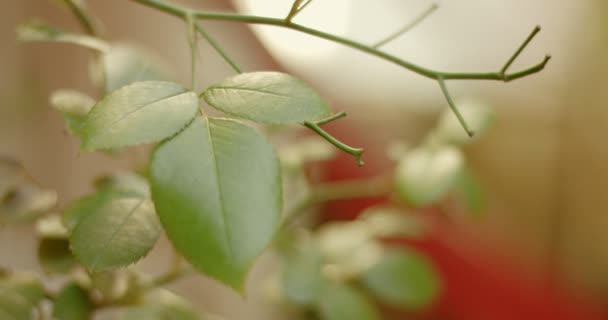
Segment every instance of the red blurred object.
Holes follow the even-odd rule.
[[[413,314],[402,311],[386,309],[386,314],[392,319],[453,320],[591,320],[608,319],[608,313],[601,310],[588,300],[583,300],[569,293],[566,287],[532,276],[520,267],[519,261],[513,261],[497,252],[490,252],[477,244],[482,243],[487,248],[487,241],[472,239],[465,230],[456,230],[457,227],[443,223],[437,218],[428,237],[423,240],[411,241],[401,240],[391,241],[393,245],[406,245],[415,247],[424,253],[433,261],[441,275],[443,283],[442,293],[436,304],[428,310]],[[326,166],[326,180],[332,181],[370,177],[386,169],[386,162],[372,162],[368,160],[366,166],[358,168],[350,155],[342,154]],[[342,220],[355,218],[360,211],[367,207],[384,202],[385,198],[372,198],[343,201],[336,201],[327,204],[325,218],[329,220]]]

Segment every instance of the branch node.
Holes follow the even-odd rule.
[[[500,70],[499,73],[503,79],[504,80],[505,75],[508,69],[521,53],[525,48],[532,40],[541,29],[541,28],[538,24],[514,53]]]
[[[340,112],[323,119],[315,121],[305,121],[303,125],[312,130],[326,140],[335,146],[339,149],[355,157],[358,166],[360,167],[364,165],[364,161],[362,160],[362,156],[364,152],[364,149],[351,147],[340,141],[324,130],[320,126],[336,120],[341,118],[347,115],[346,112]]]

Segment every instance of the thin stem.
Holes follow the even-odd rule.
[[[158,0],[130,0],[153,8],[175,16],[183,18],[189,13],[198,19],[205,20],[210,20],[229,21],[282,27],[341,44],[380,58],[398,65],[404,68],[428,78],[436,80],[440,78],[447,80],[457,79],[464,80],[487,80],[508,81],[535,73],[543,69],[546,62],[514,73],[510,75],[506,75],[499,72],[472,73],[468,72],[446,72],[429,69],[415,64],[392,55],[362,43],[318,30],[310,28],[282,19],[247,15],[243,15],[236,13],[222,13],[192,10]]]
[[[242,73],[241,69],[235,62],[217,42],[199,23],[195,23],[196,30],[214,49],[232,68],[236,73]]]
[[[409,22],[401,28],[389,35],[385,38],[379,41],[372,46],[374,48],[378,48],[394,40],[400,36],[406,33],[415,27],[423,21],[435,11],[439,7],[437,3],[433,3],[431,6],[421,13],[413,20]]]
[[[364,150],[360,148],[354,148],[349,146],[338,140],[328,133],[321,128],[317,123],[313,122],[307,122],[304,122],[304,125],[315,132],[341,150],[345,152],[354,156],[358,166],[363,166],[364,163],[362,159],[362,155]]]
[[[442,91],[449,105],[453,112],[456,116],[461,125],[470,137],[473,137],[474,133],[468,126],[465,120],[462,116],[460,112],[454,103],[448,90],[445,84],[445,81],[441,78],[439,78],[438,81]]]
[[[504,74],[511,65],[521,53],[525,48],[532,40],[539,31],[540,33],[541,27],[537,25],[522,44],[519,47],[506,63],[500,71],[501,74]]]
[[[68,7],[72,12],[79,22],[87,34],[94,36],[98,35],[98,31],[96,25],[95,27],[94,19],[89,15],[84,6],[81,2],[73,0],[64,0],[64,1]]]
[[[190,48],[191,54],[191,90],[196,91],[197,79],[198,52],[198,46],[196,34],[195,19],[190,15],[188,15],[186,20],[188,29],[188,40]]]
[[[326,183],[313,186],[309,195],[285,214],[285,220],[284,225],[289,225],[304,211],[318,204],[330,201],[351,199],[358,198],[367,198],[385,195],[391,192],[392,188],[392,184],[391,175],[382,175],[372,178]]]
[[[312,1],[313,0],[308,0],[298,8],[298,10],[297,14],[298,14],[304,10]]]
[[[330,116],[326,118],[320,120],[314,121],[315,124],[320,126],[347,116],[347,113],[344,111],[337,113]]]
[[[295,16],[298,12],[300,5],[301,4],[303,0],[294,0],[289,12],[285,19],[286,22],[290,22]]]

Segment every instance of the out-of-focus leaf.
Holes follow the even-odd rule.
[[[438,295],[440,290],[440,281],[431,263],[423,256],[410,250],[402,249],[392,249],[386,253],[380,261],[363,275],[362,280],[363,284],[375,295],[383,302],[394,306],[415,309],[427,307],[433,302]]]
[[[44,290],[38,278],[28,273],[11,273],[0,276],[0,316],[3,316],[7,319],[24,320],[33,319],[33,311],[36,307],[44,298]]]
[[[131,172],[119,172],[97,178],[94,183],[97,190],[111,190],[125,196],[143,197],[148,198],[150,197],[150,192],[149,185],[146,179],[138,175]]]
[[[493,110],[486,105],[478,101],[472,100],[465,100],[456,103],[460,112],[470,128],[476,134],[472,138],[468,136],[450,109],[446,109],[441,115],[437,126],[432,133],[435,139],[442,142],[460,145],[466,144],[476,140],[484,134],[492,124],[494,117]]]
[[[459,176],[456,182],[456,194],[460,196],[466,206],[467,211],[475,215],[477,215],[481,213],[485,203],[484,200],[484,194],[483,189],[479,182],[473,174],[468,170],[464,170]]]
[[[445,146],[423,146],[410,150],[401,160],[395,172],[395,178],[397,190],[402,199],[408,203],[415,206],[421,207],[429,205],[439,200],[453,187],[456,180],[463,170],[464,162],[464,157],[461,151],[454,147],[443,145]]]
[[[103,204],[82,218],[77,224],[70,236],[71,249],[81,263],[88,269],[92,271],[98,271],[125,266],[136,262],[147,254],[152,248],[160,234],[160,226],[154,211],[153,205],[150,200],[143,198],[125,198],[113,199]]]
[[[64,287],[60,292],[54,302],[53,312],[52,315],[54,320],[89,320],[94,309],[94,307],[89,297],[88,292],[76,284],[72,283]]]
[[[20,41],[29,42],[40,41],[66,43],[74,44],[103,52],[109,50],[109,45],[103,40],[88,35],[68,33],[40,21],[34,21],[20,25],[17,29],[17,36]]]
[[[371,301],[360,292],[346,284],[326,282],[318,300],[318,309],[321,320],[376,320],[380,319],[380,315]]]
[[[51,105],[57,110],[61,112],[65,120],[68,131],[73,134],[79,136],[81,135],[83,125],[86,119],[86,116],[95,104],[95,101],[89,96],[78,91],[66,89],[56,90],[51,96],[50,101]]]
[[[29,178],[20,164],[12,160],[4,158],[0,158],[0,223],[13,223],[28,222],[46,213],[56,204],[57,196],[55,192],[42,189]]]
[[[300,80],[284,73],[272,72],[255,72],[236,75],[210,87],[203,93],[205,100],[212,106],[224,112],[240,117],[258,122],[279,124],[280,123],[296,123],[320,119],[331,114],[331,110],[316,91]]]
[[[363,222],[359,221],[351,222],[336,222],[324,225],[319,231],[317,236],[318,246],[326,264],[323,268],[323,275],[329,278],[342,281],[355,278],[372,266],[380,259],[383,249],[381,245],[374,239],[374,235],[371,228]]]
[[[373,207],[365,210],[361,215],[360,220],[368,225],[374,235],[380,237],[404,236],[407,237],[420,237],[425,232],[425,223],[417,216],[393,207]]]
[[[90,274],[92,286],[102,298],[102,300],[109,301],[113,301],[126,298],[133,290],[139,290],[136,284],[138,280],[136,276],[129,268],[122,268],[106,271],[94,272]]]
[[[77,266],[77,263],[69,248],[68,231],[61,221],[61,217],[57,215],[53,215],[38,221],[36,225],[37,232],[40,238],[38,248],[38,260],[43,270],[48,273],[67,273]]]
[[[283,275],[283,292],[289,301],[302,306],[313,306],[316,302],[319,296],[322,286],[323,280],[321,276],[322,257],[316,248],[312,246],[308,246],[297,250],[287,257],[287,259]]]
[[[102,61],[102,66],[103,70],[100,78],[104,78],[107,93],[112,92],[126,85],[142,81],[167,80],[168,78],[163,70],[161,59],[157,58],[150,52],[144,49],[130,45],[117,44],[112,46],[110,50],[104,54]]]
[[[253,262],[272,240],[279,225],[282,206],[282,195],[280,169],[278,161],[271,144],[259,132],[237,121],[232,120],[198,117],[184,130],[159,146],[152,155],[150,179],[153,199],[163,226],[174,246],[191,264],[204,273],[238,290],[242,289],[247,273]]]
[[[144,301],[142,305],[126,308],[120,320],[138,320],[142,319],[151,320],[202,320],[205,318],[198,315],[189,303],[181,297],[167,290],[161,289],[157,289],[145,296]]]

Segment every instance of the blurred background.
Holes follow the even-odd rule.
[[[538,63],[549,52],[554,57],[543,72],[507,84],[488,81],[448,81],[454,99],[476,99],[494,108],[496,119],[486,136],[465,149],[468,160],[483,187],[487,202],[480,217],[453,216],[449,229],[467,237],[470,251],[483,252],[480,264],[507,264],[526,277],[555,283],[603,308],[608,294],[608,146],[604,140],[608,119],[604,76],[608,71],[608,2],[600,0],[569,1],[531,0],[462,0],[440,2],[440,8],[420,25],[385,47],[388,52],[427,67],[449,71],[493,71],[499,69],[536,24],[544,28],[510,69],[514,70]],[[306,80],[331,102],[334,111],[347,110],[349,115],[337,129],[346,142],[366,148],[366,167],[352,176],[373,175],[389,165],[385,150],[390,141],[402,140],[415,145],[434,124],[446,104],[437,83],[381,60],[325,41],[270,27],[252,28],[234,23],[204,22],[209,29],[245,71],[282,70]],[[139,148],[117,159],[95,153],[79,153],[77,140],[67,135],[61,115],[49,107],[48,95],[58,88],[74,88],[96,96],[88,77],[89,51],[74,46],[47,44],[17,44],[14,29],[21,23],[37,17],[68,30],[80,30],[69,12],[46,0],[4,1],[0,15],[0,155],[18,159],[42,186],[58,191],[61,206],[91,190],[90,178],[120,168],[132,168],[145,164],[147,151]],[[90,0],[88,4],[104,25],[104,33],[111,41],[130,42],[153,51],[164,61],[172,78],[188,83],[190,58],[184,23],[176,19],[125,0]],[[427,0],[318,0],[296,19],[303,24],[371,44],[430,6]],[[202,308],[232,319],[266,319],[273,313],[253,296],[245,301],[212,281],[196,277],[175,284]],[[0,228],[0,264],[20,269],[36,269],[35,241],[28,227],[14,229]],[[234,10],[280,17],[290,10],[290,0],[240,0],[233,2],[217,0],[182,0],[183,5],[214,10]],[[201,41],[200,89],[233,74],[231,70],[206,43]],[[165,240],[145,262],[143,267],[153,270],[165,268],[169,249]],[[253,274],[263,273],[261,266]]]

